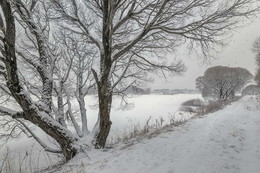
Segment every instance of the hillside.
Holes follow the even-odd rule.
[[[88,153],[88,157],[84,156],[79,157],[54,172],[59,172],[115,173],[168,173],[219,173],[223,172],[228,173],[243,173],[247,172],[254,173],[258,173],[260,169],[260,102],[259,98],[253,97],[245,97],[229,106],[224,109],[201,118],[194,119],[185,124],[178,127],[173,127],[172,131],[158,135],[157,137],[143,140],[137,144],[129,146],[120,145],[116,146],[112,149],[107,149],[102,151],[98,150],[92,150]]]

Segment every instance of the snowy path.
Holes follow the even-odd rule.
[[[105,153],[94,151],[90,153],[91,160],[86,159],[79,161],[76,165],[72,166],[73,164],[65,166],[62,172],[77,172],[100,173],[143,173],[260,173],[260,103],[254,98],[247,97],[240,100],[240,101],[228,106],[223,110],[211,114],[205,117],[192,120],[184,125],[179,127],[175,127],[173,132],[164,133],[152,139],[143,141],[124,150],[112,150]]]

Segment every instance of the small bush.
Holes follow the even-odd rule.
[[[198,108],[199,107],[204,106],[204,101],[200,99],[191,99],[193,100],[189,100],[181,104],[181,106],[179,110],[185,112],[196,113]]]
[[[236,97],[233,99],[223,100],[211,101],[207,103],[209,104],[205,104],[205,105],[198,108],[197,111],[198,115],[204,115],[215,112],[222,109],[227,105],[231,104],[231,103],[240,99],[242,97]]]
[[[202,114],[206,114],[214,112],[221,109],[222,108],[224,103],[222,102],[224,101],[218,101],[214,102],[210,102],[206,105],[201,107],[198,111],[198,112]]]
[[[184,106],[182,105],[179,109],[179,110],[184,112],[195,113],[196,111],[197,110],[193,107],[189,106]]]
[[[234,99],[222,100],[209,100],[205,103],[203,100],[199,99],[195,99],[189,100],[183,103],[182,104],[179,110],[185,112],[194,113],[197,115],[205,115],[222,109],[227,105],[233,102],[238,100],[241,97],[235,97]]]
[[[191,99],[193,100],[189,100],[183,103],[182,102],[182,106],[190,106],[199,107],[204,105],[204,101],[200,99]]]

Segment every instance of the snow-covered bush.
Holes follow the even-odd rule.
[[[228,105],[233,102],[236,101],[242,97],[240,97],[236,96],[235,98],[227,100],[218,100],[206,102],[208,103],[202,106],[197,109],[197,114],[201,116],[202,115],[204,115],[215,112],[222,109],[227,105]]]
[[[203,106],[204,105],[204,101],[200,99],[192,99],[187,101],[181,104],[184,106],[192,106],[196,107]]]
[[[195,113],[199,106],[200,107],[204,105],[205,105],[204,101],[200,99],[192,99],[187,101],[186,101],[183,103],[182,104],[180,108],[180,111],[188,112],[193,113]]]
[[[260,95],[260,86],[254,85],[250,85],[248,86],[242,90],[242,95]]]

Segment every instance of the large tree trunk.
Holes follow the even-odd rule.
[[[49,115],[48,111],[44,111],[39,109],[32,101],[23,88],[19,80],[17,65],[17,61],[15,51],[15,41],[16,37],[15,30],[15,23],[13,14],[9,1],[5,0],[1,0],[0,3],[4,14],[6,26],[5,40],[4,45],[5,57],[3,61],[5,63],[6,71],[6,77],[7,85],[12,95],[17,102],[24,111],[11,116],[14,118],[21,118],[27,120],[41,128],[43,131],[57,141],[67,161],[68,160],[75,156],[78,150],[77,146],[75,145],[77,140],[69,131],[57,122]],[[45,98],[49,101],[45,105],[49,107],[49,103],[51,100],[51,98]],[[52,91],[52,88],[47,89]]]
[[[104,148],[106,143],[107,138],[109,134],[111,126],[112,123],[110,119],[110,115],[112,99],[112,93],[107,86],[102,86],[98,89],[99,101],[99,130],[97,134],[96,135],[95,148]]]
[[[61,149],[64,156],[68,160],[75,156],[78,150],[75,144],[77,140],[69,131],[60,124],[54,120],[51,116],[44,111],[40,111],[28,96],[22,87],[21,87],[17,73],[16,61],[9,59],[5,62],[8,75],[7,85],[13,96],[20,106],[24,112],[14,115],[13,114],[13,118],[21,118],[27,120],[41,128],[43,131],[57,141]],[[6,56],[11,57],[15,56],[14,51],[6,51]],[[5,49],[8,50],[9,48]]]
[[[113,92],[111,87],[110,74],[112,63],[112,41],[113,25],[114,9],[114,5],[113,7],[114,1],[112,0],[105,0],[103,3],[103,9],[102,7],[103,15],[102,41],[104,50],[104,51],[105,52],[101,53],[100,62],[100,68],[101,76],[100,81],[96,74],[94,74],[96,79],[98,88],[99,106],[99,113],[100,127],[99,131],[96,135],[96,139],[95,148],[104,148],[105,146],[106,141],[109,134],[112,122],[110,120],[110,113],[111,109],[112,97]]]
[[[40,128],[47,134],[57,141],[66,160],[67,161],[74,157],[77,153],[79,149],[76,144],[76,143],[78,139],[74,137],[74,135],[69,131],[44,112],[41,112],[34,108],[29,108],[27,107],[34,104],[27,103],[27,99],[23,99],[20,104],[22,107],[24,111],[23,113],[14,115],[13,117],[16,118],[21,118],[29,121]]]
[[[104,62],[104,69],[102,69],[102,75],[99,82],[98,79],[97,75],[94,71],[94,75],[96,79],[97,83],[98,92],[99,106],[99,130],[96,135],[95,138],[95,148],[99,149],[100,148],[104,148],[105,146],[106,141],[109,134],[112,122],[111,123],[110,116],[111,106],[112,102],[112,98],[113,92],[111,86],[111,82],[109,78],[109,76],[111,68],[111,59],[110,57],[106,57],[103,55],[100,56],[103,58],[101,58]]]

